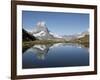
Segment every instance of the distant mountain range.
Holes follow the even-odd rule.
[[[73,40],[81,38],[85,36],[85,35],[89,35],[89,32],[87,31],[77,34],[71,35],[64,35],[63,38],[67,40]]]
[[[58,35],[57,34],[50,32],[52,31],[49,31],[45,22],[44,21],[40,21],[40,23],[39,21],[33,29],[32,32],[30,32],[24,31],[24,35],[26,33],[30,36],[32,37],[32,35],[34,39],[45,40],[53,40],[55,39],[58,40],[56,39],[60,40],[58,39],[62,40],[71,41],[69,40],[79,39],[87,35],[89,35],[89,32],[87,31],[85,31],[79,34],[67,35],[62,35],[64,36]]]

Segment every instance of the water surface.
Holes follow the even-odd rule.
[[[48,44],[44,45],[46,44],[42,45],[44,44],[40,45],[35,45],[24,51],[22,55],[22,68],[24,69],[37,68],[41,68],[56,67],[69,67],[73,66],[71,67],[76,66],[89,66],[89,53],[88,48],[84,47],[84,45],[77,44],[67,43],[58,43],[54,44]]]

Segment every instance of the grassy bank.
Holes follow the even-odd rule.
[[[60,41],[48,40],[38,40],[34,41],[23,41],[22,44],[23,52],[27,49],[37,44],[43,44],[48,45],[46,44],[51,44],[51,45],[55,43],[69,43],[66,41]]]
[[[48,44],[61,43],[68,43],[68,41],[60,41],[48,40],[38,40],[34,41],[23,41],[22,45],[23,47],[30,46],[36,44]]]
[[[23,41],[22,46],[24,50],[36,44],[46,44],[44,45],[48,44],[61,43],[68,43],[81,44],[85,46],[83,47],[89,47],[89,42],[87,41],[73,40],[75,41],[61,41],[49,40],[38,40],[34,41]]]

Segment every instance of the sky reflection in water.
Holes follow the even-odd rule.
[[[23,69],[37,68],[41,68],[56,67],[64,67],[79,66],[89,66],[89,52],[88,48],[84,47],[84,45],[75,44],[69,43],[59,43],[55,44],[51,45],[52,44],[44,45],[35,45],[28,49],[23,52],[22,57],[22,65]]]

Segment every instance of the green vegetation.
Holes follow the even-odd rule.
[[[30,46],[36,44],[48,44],[61,43],[65,43],[69,41],[65,41],[61,40],[63,41],[50,40],[36,40],[34,41],[23,41],[23,45],[22,43],[23,47]]]
[[[23,49],[23,52],[27,49],[36,44],[46,44],[44,45],[48,44],[52,44],[51,45],[55,43],[66,43],[67,42],[68,44],[68,41],[60,40],[59,41],[55,40],[37,40],[33,41],[23,41],[22,45]]]
[[[89,35],[85,35],[84,37],[77,39],[70,41],[73,43],[78,43],[84,45],[85,47],[89,47]]]

